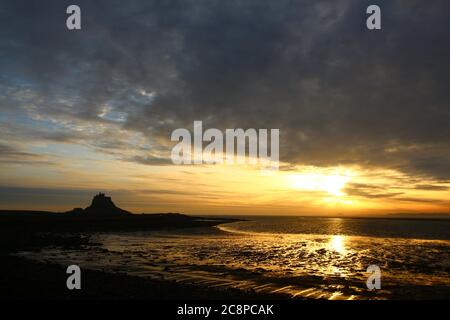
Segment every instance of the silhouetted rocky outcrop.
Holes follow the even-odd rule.
[[[116,206],[113,202],[111,198],[107,196],[103,193],[98,193],[100,194],[95,195],[90,206],[84,209],[79,208],[75,208],[69,213],[76,214],[81,214],[85,216],[94,217],[109,217],[122,216],[127,215],[131,213]]]
[[[67,212],[44,212],[17,210],[0,210],[0,236],[3,230],[9,230],[8,234],[15,238],[17,232],[21,232],[23,238],[34,232],[104,232],[127,231],[146,231],[150,230],[201,227],[212,226],[222,223],[238,221],[234,219],[227,219],[219,218],[215,219],[209,218],[194,217],[176,213],[171,213],[133,214],[116,206],[113,202],[111,198],[102,193],[95,195],[90,206],[84,208],[75,208]],[[2,244],[0,241],[0,253]],[[35,242],[30,240],[31,244]]]

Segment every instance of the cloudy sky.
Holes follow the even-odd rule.
[[[65,210],[88,204],[93,193],[104,190],[123,208],[136,212],[172,212],[228,214],[379,214],[402,212],[439,213],[450,212],[450,1],[396,0],[384,1],[328,0],[247,0],[119,1],[5,0],[0,2],[0,208],[19,209]],[[280,171],[266,171],[250,165],[173,165],[169,155],[175,143],[170,140],[171,132],[178,127],[192,130],[193,120],[203,120],[203,128],[280,128]],[[367,6],[375,3],[382,9],[382,31],[370,31],[365,27]],[[66,6],[78,3],[82,13],[82,30],[70,31],[66,28]]]

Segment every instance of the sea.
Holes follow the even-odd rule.
[[[58,248],[49,248],[37,253],[23,251],[22,255],[35,259],[64,264],[78,264],[83,268],[98,269],[161,280],[172,281],[224,290],[232,288],[254,293],[271,294],[285,298],[304,299],[448,299],[450,295],[450,219],[341,218],[276,216],[245,216],[242,221],[221,224],[214,227],[145,232],[99,233],[90,238],[96,245],[86,250],[62,250]]]

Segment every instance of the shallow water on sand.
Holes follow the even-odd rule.
[[[435,221],[429,224],[418,221],[399,220],[393,221],[357,221],[350,219],[320,219],[286,218],[284,227],[280,220],[271,220],[266,217],[248,221],[224,224],[214,228],[203,228],[179,230],[167,232],[145,232],[102,234],[95,235],[92,240],[101,244],[88,250],[66,251],[51,249],[40,252],[37,258],[62,263],[77,263],[83,267],[125,272],[135,275],[215,287],[231,287],[298,297],[334,299],[384,298],[447,298],[450,291],[450,242],[448,238],[448,221]],[[376,264],[382,271],[381,290],[369,292],[366,285],[368,266]],[[397,228],[397,237],[387,236],[382,233],[391,232]],[[440,239],[418,239],[423,234]],[[384,230],[390,222],[391,230]],[[365,224],[375,224],[371,229]]]

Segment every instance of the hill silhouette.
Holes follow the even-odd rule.
[[[58,212],[23,210],[0,210],[0,280],[0,297],[25,297],[36,298],[49,297],[55,299],[68,298],[129,297],[183,297],[195,295],[204,296],[218,295],[218,292],[161,281],[156,281],[147,282],[140,278],[131,278],[127,275],[113,275],[97,271],[83,270],[83,279],[89,283],[89,289],[69,291],[65,286],[66,276],[65,268],[57,265],[44,262],[38,262],[13,255],[18,252],[39,251],[45,248],[59,248],[63,250],[82,250],[97,245],[89,239],[92,233],[107,232],[166,230],[181,228],[208,227],[237,220],[229,219],[196,217],[175,213],[133,214],[116,206],[111,198],[99,193],[93,197],[91,204],[85,208],[76,208],[67,212]],[[226,291],[221,297],[227,297],[230,291]]]
[[[0,210],[0,230],[7,230],[10,235],[14,238],[19,234],[24,235],[32,234],[37,231],[42,232],[99,232],[122,231],[143,231],[161,229],[186,228],[204,226],[212,226],[222,223],[236,221],[236,219],[214,218],[215,219],[190,216],[177,213],[170,213],[134,214],[118,207],[114,203],[111,198],[102,193],[99,193],[93,197],[90,207],[82,208],[75,208],[69,211],[57,213],[57,212],[22,210]]]
[[[120,217],[125,215],[129,215],[132,213],[116,206],[110,197],[107,196],[103,193],[97,193],[92,200],[91,205],[84,209],[80,208],[76,208],[67,213],[78,214],[82,214],[91,217]]]

